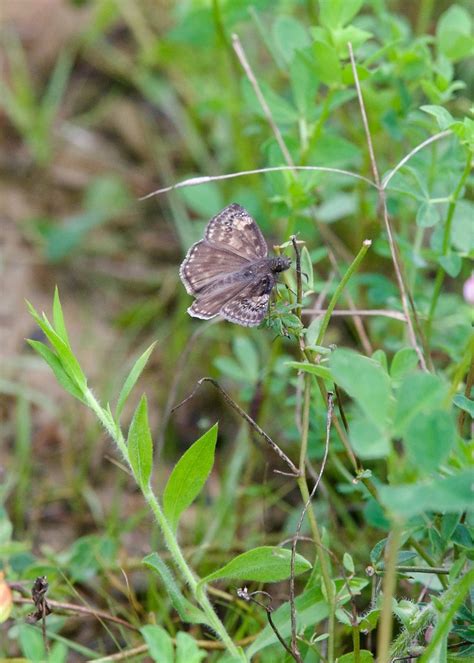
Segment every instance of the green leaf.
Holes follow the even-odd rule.
[[[358,12],[362,5],[363,0],[319,0],[320,12],[320,20],[321,24],[331,29],[341,27],[348,23]]]
[[[348,58],[348,43],[351,42],[354,51],[372,37],[372,33],[352,25],[342,28],[337,28],[331,31],[332,41],[336,47],[339,57]],[[351,63],[344,68],[344,81],[347,77],[347,83],[354,84],[354,76]],[[370,71],[360,65],[356,65],[359,79],[363,80],[367,78],[371,75]]]
[[[190,634],[180,631],[176,637],[176,658],[175,663],[198,663],[206,658],[207,654],[204,650],[200,649],[197,643]]]
[[[202,611],[191,603],[181,592],[170,570],[156,552],[147,556],[142,560],[143,564],[157,573],[165,586],[171,601],[181,620],[188,623],[196,623],[208,624],[206,616]]]
[[[474,42],[471,34],[472,30],[472,24],[471,17],[468,11],[457,4],[452,4],[441,16],[438,22],[436,32],[436,41],[439,51],[451,59],[456,61],[473,54]]]
[[[387,433],[384,431],[366,415],[362,414],[355,414],[351,422],[349,435],[351,444],[357,454],[363,459],[368,459],[383,458],[389,455],[390,449],[390,442]]]
[[[456,394],[453,399],[453,403],[459,408],[465,411],[474,419],[474,401],[468,398],[463,394]]]
[[[303,246],[301,253],[301,264],[302,280],[303,290],[306,291],[310,290],[311,292],[314,288],[314,281],[313,266],[310,254],[306,246]]]
[[[355,569],[353,560],[350,554],[346,552],[345,552],[343,556],[343,563],[344,567],[349,573],[353,575],[355,573]]]
[[[441,463],[448,457],[454,443],[456,432],[451,412],[436,410],[413,419],[407,429],[404,440],[408,455],[417,467],[425,472],[429,473],[438,468]]]
[[[447,129],[454,123],[454,119],[447,109],[441,106],[435,105],[423,105],[419,109],[435,117],[437,121],[439,128],[443,131]]]
[[[293,99],[300,115],[306,118],[314,112],[314,100],[319,83],[314,71],[310,64],[311,59],[299,52],[296,52],[290,66],[290,77]],[[305,48],[304,54],[311,49]]]
[[[270,86],[262,81],[260,85],[263,95],[268,105],[277,124],[288,125],[295,124],[298,120],[298,114],[295,108],[283,97],[275,93]],[[247,106],[258,116],[265,119],[265,115],[250,83],[247,79],[244,79],[242,84],[244,100]]]
[[[369,419],[381,430],[385,430],[390,418],[391,394],[389,377],[378,362],[346,349],[338,349],[330,356],[330,367],[333,378],[356,402]]]
[[[403,436],[409,425],[413,419],[427,412],[435,410],[442,406],[447,397],[448,387],[442,379],[435,375],[419,372],[406,376],[398,391],[395,412],[394,423],[395,425],[394,436]]]
[[[359,624],[362,632],[366,633],[374,629],[377,625],[380,614],[380,610],[379,609],[375,610],[372,610],[361,619]]]
[[[272,27],[272,33],[275,44],[284,61],[289,64],[293,57],[295,50],[305,48],[310,42],[309,35],[303,24],[291,16],[285,15],[279,15],[276,19]]]
[[[338,663],[354,663],[357,661],[360,663],[373,663],[374,659],[373,655],[370,651],[366,650],[360,650],[356,659],[356,653],[352,652],[344,655],[338,658]]]
[[[429,482],[391,486],[380,486],[379,491],[380,499],[388,511],[405,519],[431,511],[437,511],[445,513],[461,511],[472,507],[472,472],[467,470],[449,477],[440,479],[439,477]]]
[[[42,635],[40,630],[30,625],[24,624],[20,624],[18,632],[18,638],[22,653],[27,659],[31,663],[41,662],[45,660],[46,656]]]
[[[217,439],[218,426],[217,422],[184,453],[175,466],[169,478],[163,494],[163,504],[164,512],[172,528],[176,530],[181,514],[194,500],[201,491],[211,471],[214,461],[214,456]]]
[[[171,637],[163,627],[156,625],[145,625],[140,630],[148,647],[148,651],[152,659],[157,663],[174,663],[174,658],[173,645]]]
[[[143,370],[157,342],[153,342],[137,360],[128,375],[123,385],[118,398],[115,417],[118,422],[126,402],[132,390]]]
[[[440,217],[438,211],[437,206],[428,202],[424,202],[419,206],[416,217],[416,222],[419,227],[431,227],[435,225],[440,221]]]
[[[30,313],[44,333],[50,342],[56,352],[56,354],[61,363],[64,370],[68,375],[71,381],[77,384],[81,391],[85,391],[87,387],[87,381],[78,362],[69,346],[58,334],[54,329],[44,314],[41,318],[32,305],[27,301],[27,305]]]
[[[453,247],[459,251],[468,253],[474,250],[474,234],[472,231],[472,219],[474,216],[474,202],[466,200],[459,200],[453,215],[451,233],[451,239]]]
[[[129,461],[135,477],[140,487],[144,491],[148,488],[153,464],[153,444],[148,422],[146,395],[143,395],[133,417],[129,430],[127,442]]]
[[[47,363],[53,371],[54,374],[59,383],[66,391],[79,400],[84,403],[86,403],[81,390],[68,376],[56,354],[55,354],[44,344],[38,341],[28,339],[28,343]]]
[[[437,261],[440,265],[450,277],[455,278],[459,275],[462,267],[462,260],[460,255],[456,253],[450,252],[448,254],[440,256]]]
[[[330,370],[327,367],[320,364],[314,364],[306,362],[289,361],[285,363],[293,368],[318,376],[332,383],[332,378]]]
[[[224,566],[202,579],[198,585],[206,584],[214,580],[226,578],[269,583],[284,580],[290,577],[290,570],[291,550],[275,546],[263,546],[251,550],[237,556]],[[299,575],[311,569],[311,563],[300,555],[296,553],[294,566],[295,575]]]
[[[390,369],[390,375],[392,379],[399,380],[409,373],[415,371],[418,364],[418,356],[415,349],[406,347],[408,348],[403,348],[398,351],[393,358]]]
[[[55,331],[66,344],[70,346],[68,336],[65,324],[61,305],[59,295],[58,287],[56,285],[55,289],[53,303],[53,318]]]
[[[313,67],[317,75],[321,82],[329,86],[332,86],[341,82],[342,78],[341,69],[338,56],[336,51],[333,47],[326,43],[321,41],[315,41],[312,46],[313,54]]]

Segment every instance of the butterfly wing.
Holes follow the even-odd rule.
[[[257,224],[244,208],[234,203],[228,206],[217,215],[211,219],[206,228],[205,239],[213,246],[220,249],[224,249],[251,261],[267,257],[268,253],[268,248],[264,238]]]
[[[196,295],[210,285],[217,279],[223,275],[238,271],[249,264],[249,260],[246,258],[222,247],[217,248],[213,246],[206,240],[201,240],[193,245],[189,250],[180,268],[179,274],[188,294]]]
[[[220,313],[222,308],[230,301],[236,298],[248,285],[239,281],[234,282],[226,284],[216,283],[210,285],[202,292],[198,294],[194,302],[187,310],[191,316],[203,319],[209,319],[214,317]]]
[[[259,325],[261,323],[268,311],[270,297],[270,293],[257,294],[252,292],[252,288],[247,288],[233,299],[229,300],[220,310],[220,314],[224,319],[237,324],[250,327]]]

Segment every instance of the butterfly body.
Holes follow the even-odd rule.
[[[284,256],[268,257],[268,248],[261,232],[256,223],[243,207],[232,203],[211,220],[205,230],[205,237],[190,248],[180,268],[180,276],[188,292],[196,298],[187,313],[195,317],[206,319],[219,315],[232,322],[246,326],[256,326],[262,321],[267,312],[271,292],[278,279],[278,273],[289,268],[291,260]]]

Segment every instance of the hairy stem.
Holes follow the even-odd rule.
[[[396,568],[398,551],[400,543],[402,527],[400,523],[395,523],[390,534],[385,556],[385,572],[383,586],[383,593],[380,622],[377,637],[377,659],[378,663],[389,663],[390,659],[390,645],[392,633],[392,601],[396,586]]]

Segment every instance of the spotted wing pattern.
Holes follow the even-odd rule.
[[[250,327],[259,325],[262,321],[267,313],[270,299],[270,293],[259,294],[252,294],[249,288],[242,292],[236,297],[225,304],[220,311],[220,315],[230,322]]]
[[[180,276],[188,293],[192,295],[196,295],[210,285],[220,277],[229,273],[238,271],[249,264],[249,260],[237,254],[222,247],[217,248],[213,246],[206,240],[201,240],[192,246],[189,250],[180,268]]]
[[[223,248],[249,260],[255,260],[267,257],[268,253],[268,248],[264,238],[257,224],[244,208],[233,202],[209,221],[205,231],[205,239],[216,248]]]

